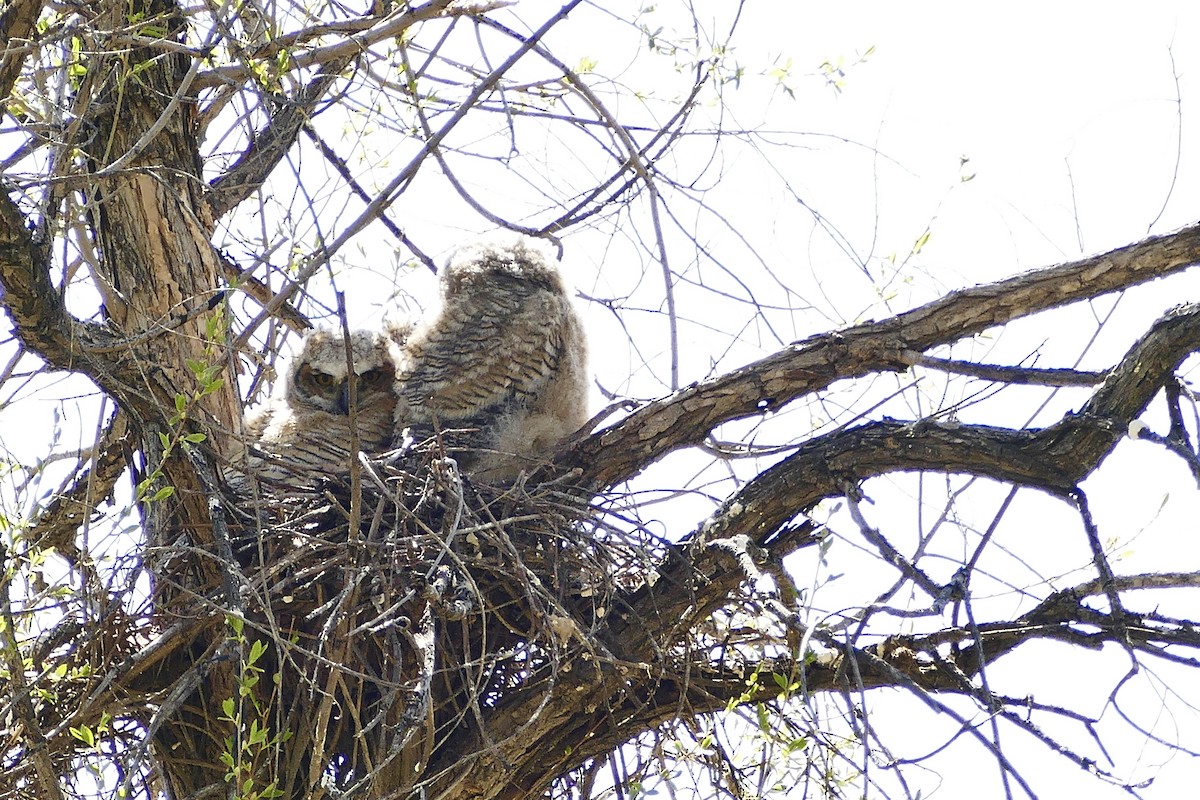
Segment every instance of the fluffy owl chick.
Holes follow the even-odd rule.
[[[360,451],[380,451],[390,444],[396,400],[393,392],[396,362],[396,343],[388,334],[359,329],[350,333],[350,358],[355,378],[354,415],[351,411],[348,353],[341,331],[319,329],[306,334],[298,354],[289,363],[283,378],[264,407],[247,415],[243,422],[244,437],[250,445],[246,457],[248,471],[267,483],[296,488],[308,487],[320,478],[345,473],[351,457],[352,419]]]
[[[441,309],[410,333],[402,350],[396,384],[396,433],[411,427],[417,437],[433,429],[477,429],[478,434],[452,441],[470,450],[459,457],[461,466],[486,482],[510,481],[523,468],[534,466],[587,420],[586,339],[556,264],[535,240],[524,238],[508,242],[481,242],[461,248],[452,255],[441,277]]]

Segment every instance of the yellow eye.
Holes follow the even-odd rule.
[[[319,388],[326,389],[333,387],[336,383],[336,377],[327,373],[314,370],[305,367],[305,374],[301,377],[306,377],[313,385]]]

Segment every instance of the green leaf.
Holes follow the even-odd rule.
[[[72,736],[85,744],[89,747],[95,747],[95,737],[94,733],[90,727],[85,725],[78,727],[70,727],[69,731]]]
[[[247,660],[247,665],[253,665],[258,661],[267,650],[267,645],[261,640],[255,640],[251,646],[251,650]]]
[[[808,737],[798,737],[787,742],[785,749],[787,754],[791,754],[797,752],[802,751],[807,749],[809,745],[809,741]]]
[[[931,237],[931,231],[927,228],[922,235],[917,239],[912,248],[912,254],[918,254],[928,243]]]
[[[761,703],[757,703],[755,707],[756,712],[760,729],[765,734],[770,734],[771,730],[769,714],[765,704]]]
[[[160,488],[152,497],[150,502],[156,502],[167,499],[173,495],[175,490],[173,486],[167,485]]]
[[[225,321],[225,317],[222,307],[218,307],[206,320],[205,325],[205,337],[210,341],[220,343],[224,343]]]

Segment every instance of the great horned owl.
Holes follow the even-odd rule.
[[[295,358],[289,362],[284,379],[263,407],[247,415],[242,424],[248,447],[245,465],[249,472],[266,483],[295,488],[307,487],[325,476],[344,474],[352,456],[352,423],[359,450],[380,451],[390,445],[396,399],[393,391],[396,365],[396,340],[376,331],[360,330],[351,331],[349,355],[341,331],[318,329],[306,335]],[[353,365],[355,397],[352,416],[348,356]]]
[[[412,428],[416,437],[435,429],[476,429],[476,435],[450,440],[467,451],[460,454],[460,466],[485,481],[508,481],[549,454],[559,443],[587,420],[586,342],[583,326],[573,307],[556,264],[536,241],[524,238],[509,242],[480,242],[455,251],[441,275],[441,308],[429,319],[411,331],[401,352],[396,384],[396,431]]]

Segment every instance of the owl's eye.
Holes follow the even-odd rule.
[[[376,388],[384,385],[388,377],[386,371],[379,369],[370,369],[357,376],[358,383],[362,386],[372,388]]]
[[[333,375],[323,372],[312,371],[310,374],[311,381],[318,387],[325,389],[333,387],[336,383],[336,379]]]

